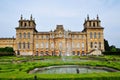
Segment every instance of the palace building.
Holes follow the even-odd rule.
[[[85,21],[83,25],[84,27],[82,31],[77,31],[77,32],[69,30],[65,30],[63,25],[57,25],[55,30],[51,31],[42,32],[38,32],[36,29],[36,25],[35,21],[32,17],[32,14],[29,20],[23,19],[23,17],[20,18],[18,27],[14,28],[16,29],[16,38],[0,38],[0,47],[13,47],[14,51],[15,51],[16,55],[35,55],[39,56],[52,55],[58,55],[56,56],[63,55],[83,55],[90,54],[96,51],[96,50],[100,51],[104,51],[104,31],[103,33],[104,28],[101,25],[101,21],[100,21],[98,16],[97,15],[96,19],[89,19],[89,17],[88,15],[86,20],[85,18]]]

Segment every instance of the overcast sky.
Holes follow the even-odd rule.
[[[88,13],[91,19],[96,18],[97,13],[98,14],[101,21],[101,25],[105,28],[104,31],[104,38],[108,40],[110,45],[115,45],[115,46],[120,48],[120,0],[0,0],[0,37],[11,37],[16,35],[15,28],[16,27],[18,26],[18,20],[20,19],[20,15],[22,14],[24,18],[29,19],[30,15],[32,14],[35,19],[37,25],[36,27],[38,31],[48,31],[53,30],[55,29],[57,24],[63,24],[65,29],[68,30],[68,29],[72,31],[82,31],[83,29],[83,23]]]

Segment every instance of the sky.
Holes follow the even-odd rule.
[[[35,19],[36,25],[36,27],[39,32],[42,31],[47,31],[54,30],[56,27],[56,25],[64,25],[65,30],[78,31],[82,31],[83,29],[83,25],[84,21],[87,16],[88,13],[90,18],[91,19],[96,18],[97,14],[98,14],[101,21],[102,28],[103,26],[104,28],[104,38],[108,41],[110,45],[114,45],[119,48],[120,48],[120,0],[0,0],[0,37],[3,38],[15,37],[16,33],[16,32],[15,28],[18,27],[18,22],[22,13],[24,19],[29,19],[31,14],[32,14]]]

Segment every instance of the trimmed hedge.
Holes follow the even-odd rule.
[[[4,48],[0,48],[0,56],[13,56],[14,55],[14,51],[12,47],[6,47]]]

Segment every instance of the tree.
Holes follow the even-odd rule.
[[[113,45],[111,46],[110,47],[110,51],[112,52],[116,52],[117,50],[117,48]]]
[[[105,39],[104,40],[104,45],[105,51],[110,51],[110,49],[108,41]]]

